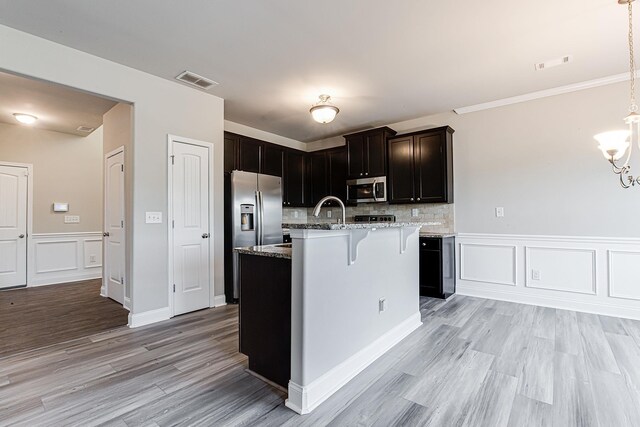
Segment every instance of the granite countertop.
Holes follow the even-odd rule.
[[[271,245],[255,246],[234,248],[234,252],[241,254],[255,255],[275,258],[292,259],[292,247],[281,247],[279,243],[278,245]]]
[[[422,222],[384,222],[368,223],[347,223],[343,224],[335,223],[288,223],[282,224],[283,228],[294,229],[330,230],[368,229],[414,227],[419,227],[425,224]]]
[[[425,237],[440,238],[455,237],[457,233],[449,232],[440,232],[424,231],[420,231],[419,235],[421,236],[419,237]]]

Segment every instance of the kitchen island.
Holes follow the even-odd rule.
[[[292,240],[291,261],[290,375],[286,405],[300,414],[309,413],[365,368],[420,325],[419,298],[418,233],[422,223],[350,223],[344,224],[284,224],[290,231]],[[261,253],[255,248],[235,250],[245,256],[263,256],[275,259],[273,254]],[[250,275],[257,279],[257,272]]]

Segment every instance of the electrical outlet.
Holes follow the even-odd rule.
[[[146,218],[145,222],[148,224],[157,224],[162,223],[162,212],[146,212]]]
[[[64,218],[64,223],[68,224],[75,223],[80,223],[80,216],[74,215],[65,215]]]
[[[379,299],[379,312],[383,312],[386,311],[387,307],[387,303],[386,298],[383,298]]]
[[[299,213],[298,211],[294,211],[293,213],[293,217],[297,219],[298,217],[299,219]]]
[[[419,212],[417,208],[412,208],[411,211],[411,216],[414,217],[418,217],[418,214]]]
[[[531,272],[532,280],[541,280],[541,278],[540,271],[535,269],[534,268]]]
[[[495,210],[495,216],[498,217],[504,217],[504,207],[496,207]]]
[[[331,218],[332,216],[332,212],[331,210],[327,210],[327,218]]]
[[[90,263],[94,263],[98,261],[97,260],[96,255],[90,255],[89,257],[89,261]]]

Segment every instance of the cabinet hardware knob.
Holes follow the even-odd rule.
[[[368,175],[368,172],[366,172],[365,175]]]
[[[420,201],[420,198],[417,198],[417,201]]]
[[[422,246],[426,246],[426,243],[422,243]]]
[[[360,176],[364,175],[362,174],[364,173],[360,173]]]
[[[409,199],[412,201],[414,201],[414,198]]]

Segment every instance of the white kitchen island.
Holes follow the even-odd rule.
[[[309,413],[370,364],[421,325],[419,305],[419,231],[422,223],[383,223],[357,224],[284,224],[291,231],[292,245],[292,295],[291,378],[288,385],[287,407],[301,414]]]

